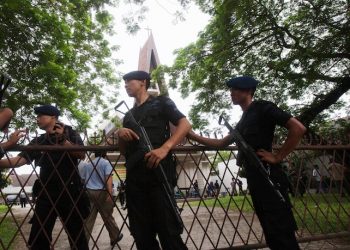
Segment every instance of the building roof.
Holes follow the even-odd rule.
[[[24,186],[24,189],[26,193],[31,193],[32,191],[32,187],[36,179],[38,178],[35,173],[31,174],[27,174],[19,175],[13,174],[9,175],[10,181],[11,179],[11,184],[1,190],[3,194],[18,194],[22,191],[22,187],[20,186]]]

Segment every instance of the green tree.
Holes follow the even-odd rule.
[[[8,173],[4,170],[0,170],[0,189],[7,187],[10,183],[10,178],[6,178],[7,174]]]
[[[202,118],[207,117],[207,113],[216,113],[220,110],[230,108],[230,99],[224,85],[225,80],[236,75],[251,75],[258,79],[261,83],[256,94],[256,98],[264,98],[275,102],[283,108],[287,108],[307,126],[324,115],[326,109],[329,113],[333,110],[347,105],[338,99],[347,93],[350,87],[350,36],[349,15],[350,3],[346,0],[307,0],[299,1],[267,0],[219,0],[215,1],[197,0],[196,2],[204,11],[212,16],[211,21],[199,35],[199,39],[186,47],[176,51],[177,58],[173,66],[165,70],[171,75],[171,87],[179,87],[184,97],[191,92],[197,92],[196,102],[192,108],[190,115],[195,128],[203,128],[206,124]],[[294,104],[288,107],[289,102]]]
[[[112,17],[105,6],[117,4],[117,0],[76,0],[72,1],[64,0],[1,0],[0,5],[0,72],[5,72],[13,78],[13,82],[7,92],[4,99],[4,105],[11,107],[17,113],[15,120],[19,126],[27,125],[33,118],[33,106],[45,103],[55,103],[69,117],[78,122],[81,127],[87,127],[91,114],[98,108],[106,109],[106,98],[117,96],[118,79],[114,73],[114,65],[119,62],[111,57],[112,48],[105,37],[112,34]],[[102,90],[108,86],[113,90],[108,95]]]

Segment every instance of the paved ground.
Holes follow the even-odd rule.
[[[255,241],[253,239],[262,237],[260,227],[256,219],[251,216],[247,216],[245,220],[236,213],[231,213],[226,218],[220,209],[211,211],[213,215],[212,219],[208,216],[208,212],[204,207],[196,208],[197,218],[194,218],[193,213],[187,206],[181,214],[187,229],[182,236],[189,249],[205,249],[223,248],[227,247],[230,243],[234,242],[234,246],[249,238],[249,242]],[[28,221],[33,213],[27,208],[21,208],[15,205],[12,209],[13,214],[17,218],[19,224],[23,223],[17,239],[13,249],[27,249],[23,236],[28,239],[30,228]],[[350,239],[321,241],[309,243],[302,243],[300,247],[304,250],[309,250],[350,249]],[[96,242],[90,241],[90,249],[99,249],[103,250],[111,248],[109,244],[110,240],[106,229],[104,228],[102,219],[98,216],[93,232],[93,236]],[[116,209],[114,213],[117,220],[117,224],[120,225],[124,236],[121,242],[113,249],[131,249],[133,243],[133,239],[129,232],[127,225],[122,221],[126,216],[126,210],[121,210],[121,217]],[[57,220],[53,235],[53,240],[56,241],[54,250],[61,250],[70,249],[67,237],[59,220]],[[254,235],[247,225],[247,221],[252,224],[256,234]],[[135,245],[132,249],[136,249]],[[240,230],[235,230],[236,227]]]

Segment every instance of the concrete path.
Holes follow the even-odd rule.
[[[238,213],[229,212],[227,217],[221,209],[211,208],[212,217],[209,216],[208,210],[204,207],[193,207],[191,212],[190,207],[185,206],[181,215],[185,224],[186,229],[182,235],[182,237],[189,249],[200,249],[207,250],[217,248],[224,248],[233,242],[234,245],[242,245],[242,242],[249,240],[250,243],[255,242],[260,238],[263,237],[260,226],[256,218],[251,215],[244,218],[240,217]],[[28,221],[31,217],[33,213],[28,206],[24,209],[19,206],[13,206],[11,210],[17,221],[21,227],[21,229],[12,249],[27,249],[24,237],[27,241],[30,231],[30,225]],[[89,245],[91,249],[111,249],[109,236],[107,230],[103,226],[103,222],[100,216],[98,216],[92,234],[95,241],[90,240]],[[123,210],[119,208],[114,210],[114,216],[123,233],[124,237],[113,249],[137,249],[133,244],[133,237],[130,235],[127,224],[123,221],[127,215],[127,210]],[[312,242],[299,244],[303,250],[309,250],[350,249],[350,239]],[[57,219],[53,234],[53,240],[55,243],[55,250],[66,250],[70,249],[67,236],[62,228],[62,224]],[[249,229],[248,224],[251,224],[254,229],[255,234]],[[197,213],[197,218],[193,217],[193,212]]]

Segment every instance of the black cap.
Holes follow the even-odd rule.
[[[259,82],[253,78],[249,76],[243,76],[239,77],[235,77],[230,79],[226,82],[226,85],[230,88],[231,88],[250,89],[255,88]]]
[[[123,79],[126,80],[151,80],[150,74],[144,71],[132,71],[128,73],[123,76]]]
[[[51,105],[41,105],[43,106],[39,106],[34,108],[35,114],[42,114],[52,116],[58,116],[56,117],[60,116],[60,111],[55,107]]]

